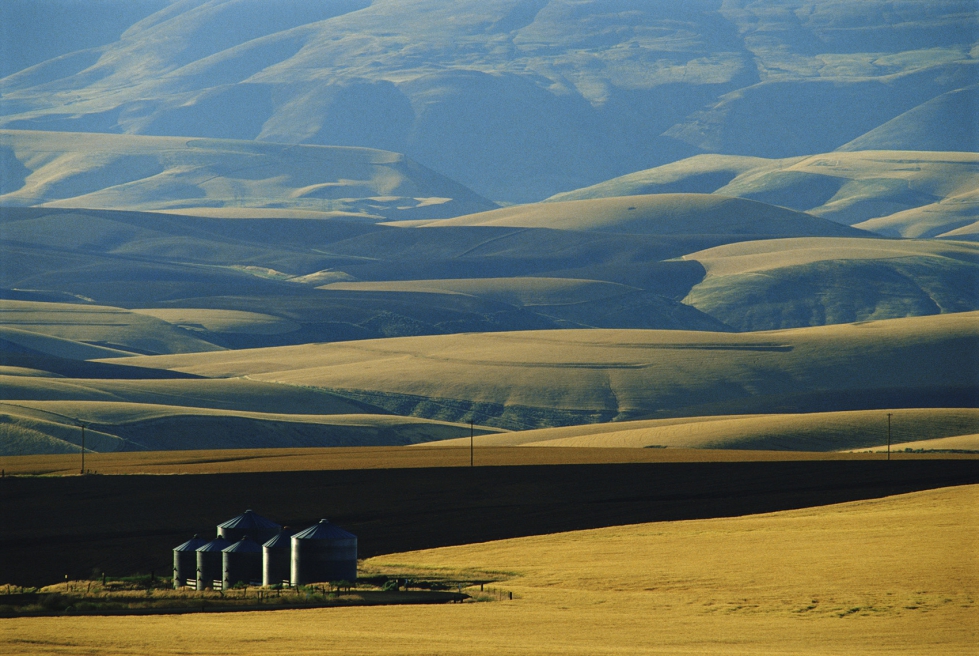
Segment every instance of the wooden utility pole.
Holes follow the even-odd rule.
[[[887,441],[887,460],[890,461],[891,439],[891,421],[892,413],[887,413],[888,424]]]
[[[471,418],[470,425],[471,430],[470,435],[470,466],[474,468],[474,426],[473,421]]]
[[[85,429],[86,425],[82,422],[77,422],[81,429],[81,474],[84,475],[85,473],[85,464],[84,460],[85,456]]]

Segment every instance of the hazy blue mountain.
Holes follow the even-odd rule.
[[[700,155],[557,195],[547,200],[557,202],[632,196],[642,194],[699,193],[741,197],[796,210],[892,237],[938,237],[975,240],[979,234],[979,153],[958,151],[858,150],[854,152],[840,151],[812,156],[775,159],[742,156]],[[912,130],[912,123],[925,124],[929,112],[909,112],[859,139],[868,141],[909,140],[924,136],[925,130]],[[927,104],[939,106],[948,104],[948,93]],[[940,138],[942,123],[936,122],[933,134]],[[918,113],[920,122],[907,115]]]
[[[127,210],[163,210],[172,213],[231,218],[351,218],[371,221],[447,217],[495,208],[495,204],[459,184],[417,164],[401,154],[364,148],[290,145],[250,141],[88,133],[0,130],[0,205],[87,208]]]
[[[979,13],[973,0],[923,0],[915,2],[824,0],[594,0],[374,0],[180,0],[173,2],[12,2],[3,3],[4,78],[0,82],[0,128],[246,139],[281,143],[356,146],[399,152],[495,201],[525,202],[705,152],[780,158],[830,151],[864,138],[878,144],[914,118],[917,144],[945,143],[940,133],[975,133],[956,91],[978,84]],[[921,120],[945,110],[956,122]]]

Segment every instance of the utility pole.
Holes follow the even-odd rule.
[[[85,465],[84,461],[85,451],[85,431],[86,423],[79,421],[78,424],[81,429],[81,474],[84,475],[85,473]]]
[[[471,468],[474,467],[474,432],[473,421],[471,418],[470,423],[471,432],[470,435],[470,464]]]
[[[887,460],[890,460],[891,436],[891,421],[892,413],[887,413],[888,424],[887,443]]]

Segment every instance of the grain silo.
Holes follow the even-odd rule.
[[[223,549],[222,554],[223,565],[222,569],[223,573],[222,578],[224,590],[240,583],[247,585],[258,584],[262,577],[262,546],[246,536],[237,542]]]
[[[319,523],[292,536],[291,541],[291,583],[295,586],[314,582],[355,581],[357,574],[357,540],[356,536],[332,524],[323,518]]]
[[[246,535],[261,544],[275,536],[281,529],[280,525],[255,513],[250,509],[239,515],[217,526],[217,535],[231,542],[236,542]]]
[[[196,550],[197,558],[197,568],[198,590],[211,587],[214,580],[222,580],[223,570],[223,562],[222,551],[233,543],[221,537],[217,538],[203,545]]]
[[[187,585],[188,579],[195,580],[197,577],[197,559],[196,550],[208,542],[204,539],[199,537],[199,535],[194,535],[192,539],[178,546],[173,549],[173,585],[175,589]]]
[[[263,544],[263,570],[262,581],[264,586],[279,585],[285,580],[289,580],[291,575],[291,536],[296,532],[285,526],[276,536]]]

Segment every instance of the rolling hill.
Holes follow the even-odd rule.
[[[896,148],[974,144],[975,126],[961,109],[962,90],[976,86],[975,7],[969,0],[903,3],[897,12],[887,0],[854,3],[841,0],[735,3],[565,2],[561,0],[427,0],[406,5],[398,0],[315,0],[268,5],[250,0],[190,0],[169,4],[153,1],[114,12],[110,2],[52,12],[13,0],[3,4],[6,51],[0,88],[0,126],[8,129],[114,133],[362,147],[398,152],[496,201],[527,202],[703,152],[782,158],[831,151],[862,139],[877,143],[883,133],[914,127]],[[951,136],[962,133],[973,138],[960,143]]]
[[[979,182],[979,155],[974,153],[894,150],[873,150],[864,152],[839,152],[782,159],[718,155],[701,155],[613,179],[585,188],[556,195],[549,200],[559,202],[643,194],[706,193],[744,198],[793,209],[888,236],[970,238],[976,229],[979,212],[975,192]]]
[[[523,205],[425,223],[411,224],[430,227],[465,226],[539,228],[651,235],[714,235],[774,237],[779,236],[870,236],[865,233],[802,213],[764,203],[712,194],[664,194],[641,195]]]
[[[714,416],[632,421],[518,431],[477,437],[475,444],[481,447],[499,446],[612,448],[729,449],[824,452],[871,448],[878,450],[886,449],[888,409],[833,412]],[[972,408],[911,408],[892,411],[892,450],[911,448],[930,450],[959,449],[975,451],[975,433],[979,425],[979,410]],[[468,447],[469,438],[440,441],[434,445],[441,447]]]
[[[739,334],[683,331],[577,330],[445,335],[183,355],[126,358],[124,363],[215,378],[239,378],[321,388],[379,406],[397,414],[456,421],[472,419],[481,424],[517,429],[659,417],[911,407],[973,406],[976,402],[977,313],[952,314],[811,328]]]
[[[78,453],[81,448],[78,421],[87,424],[85,450],[99,453],[123,451],[165,451],[264,447],[282,448],[348,446],[403,445],[470,435],[470,426],[409,417],[375,414],[339,414],[323,415],[267,413],[160,405],[147,403],[73,401],[7,401],[0,404],[4,416],[0,455],[15,455],[27,453]],[[488,429],[479,428],[480,435]]]
[[[720,246],[683,257],[703,263],[708,275],[691,290],[684,302],[740,331],[763,330],[978,310],[979,306],[979,247],[969,242],[907,240],[821,239],[817,238],[759,241]]]
[[[345,218],[371,220],[453,216],[496,206],[466,188],[398,154],[364,148],[290,145],[232,140],[4,130],[0,134],[3,173],[0,177],[0,205],[162,211],[170,213],[227,218]]]

